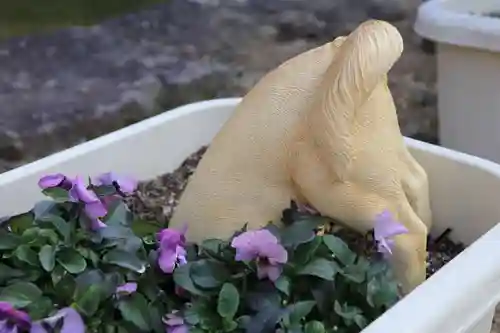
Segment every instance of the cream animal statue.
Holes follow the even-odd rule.
[[[331,42],[290,59],[266,75],[243,99],[232,116],[216,136],[189,182],[169,226],[180,227],[186,222],[190,227],[187,234],[188,240],[197,241],[212,237],[228,237],[247,222],[249,228],[260,228],[270,221],[278,221],[283,210],[289,206],[291,200],[311,205],[322,214],[343,221],[349,226],[361,232],[372,230],[374,217],[385,209],[389,210],[397,220],[405,225],[409,233],[396,236],[392,259],[393,266],[406,294],[426,279],[426,239],[431,220],[427,175],[406,148],[399,126],[392,96],[387,85],[387,73],[400,56],[403,49],[402,37],[394,26],[382,21],[370,20],[363,23],[347,37],[339,37]]]

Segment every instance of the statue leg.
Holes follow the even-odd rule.
[[[430,205],[429,190],[429,183],[427,174],[423,168],[417,162],[409,152],[405,151],[406,158],[402,159],[406,166],[406,171],[402,176],[401,183],[407,199],[412,208],[429,230],[432,224],[432,214]]]
[[[400,209],[398,213],[398,219],[408,228],[409,233],[394,237],[395,243],[392,256],[390,260],[394,270],[396,277],[402,284],[402,290],[404,294],[409,293],[426,279],[427,238],[428,228],[417,215],[408,202],[405,200],[399,204]]]
[[[344,222],[346,226],[363,233],[373,228],[373,221],[376,216],[386,208],[393,214],[395,219],[404,225],[410,231],[408,233],[394,237],[395,243],[390,261],[394,271],[396,279],[402,284],[402,292],[407,294],[426,279],[427,234],[427,227],[416,214],[408,202],[403,192],[390,200],[373,193],[364,191],[354,184],[337,183],[322,191],[315,198],[305,194],[313,206],[324,215],[332,217]]]

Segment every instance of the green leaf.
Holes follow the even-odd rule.
[[[305,318],[312,310],[316,304],[316,302],[314,301],[299,301],[299,302],[292,304],[287,307],[287,309],[289,312],[290,323],[294,324],[295,323],[300,323],[301,319]]]
[[[26,213],[25,213],[10,217],[8,221],[4,223],[7,223],[11,228],[12,232],[16,234],[20,234],[33,225],[34,220],[34,216],[32,212],[28,212]]]
[[[329,261],[323,258],[316,258],[301,269],[296,273],[299,275],[307,275],[316,276],[325,280],[333,281],[335,276],[338,271],[337,267],[334,262]]]
[[[186,323],[193,326],[198,324],[200,321],[199,315],[196,310],[198,309],[195,307],[187,307],[184,312],[184,319]]]
[[[39,262],[37,253],[33,250],[27,245],[19,245],[14,252],[16,258],[32,266],[38,266]]]
[[[54,245],[58,243],[59,242],[59,238],[57,233],[54,230],[50,229],[41,229],[39,233],[40,237],[44,238]]]
[[[341,270],[340,269],[340,273],[348,279],[356,283],[361,283],[365,281],[367,272],[370,267],[370,263],[364,258],[360,256],[355,264],[348,265]]]
[[[80,274],[75,278],[76,286],[77,284],[76,297],[78,298],[92,285],[101,285],[104,283],[105,277],[104,273],[98,269],[94,269],[92,270],[87,270],[81,274]]]
[[[57,187],[53,187],[51,188],[43,189],[42,192],[44,195],[48,196],[54,200],[55,201],[60,203],[69,201],[69,196],[68,191],[62,188]]]
[[[87,268],[87,264],[83,256],[80,255],[75,249],[67,248],[57,252],[56,259],[58,263],[66,269],[69,273],[74,274],[78,274],[82,272]]]
[[[226,243],[222,240],[218,239],[207,239],[203,241],[201,245],[201,249],[206,252],[210,255],[218,255],[220,251],[220,250],[224,248]]]
[[[223,319],[222,322],[222,324],[224,332],[232,332],[238,327],[238,323],[235,321],[231,319],[232,320],[227,319]]]
[[[248,293],[244,299],[247,304],[252,310],[257,311],[266,308],[281,308],[282,300],[280,293],[275,290],[268,290],[271,288],[264,288],[264,290],[254,291]]]
[[[188,263],[178,267],[174,270],[173,275],[173,279],[176,285],[191,293],[192,294],[202,296],[207,295],[207,293],[200,289],[195,286],[190,275],[190,270],[192,266],[192,262],[188,262]]]
[[[37,220],[41,221],[45,220],[46,216],[53,215],[53,213],[56,209],[56,204],[54,201],[46,200],[42,200],[44,201],[40,201],[35,204],[33,210],[32,208],[32,212],[34,215],[34,219]]]
[[[324,326],[321,322],[317,321],[309,321],[305,326],[304,333],[325,333],[326,331]]]
[[[45,221],[51,223],[54,228],[60,233],[63,238],[65,242],[69,242],[71,235],[71,225],[61,217],[56,215],[50,215],[45,218]]]
[[[287,277],[283,275],[281,275],[274,283],[275,287],[287,296],[290,296],[290,279]]]
[[[113,201],[108,209],[108,213],[103,221],[109,226],[121,226],[130,227],[132,223],[133,216],[127,205],[121,200]]]
[[[246,333],[254,333],[273,332],[275,329],[276,323],[278,323],[282,316],[283,312],[282,308],[269,306],[269,307],[262,308],[258,311],[256,315],[252,316],[250,320],[245,324],[245,329]]]
[[[358,308],[353,306],[349,306],[349,305],[345,303],[341,305],[337,300],[335,300],[334,305],[334,309],[335,313],[342,317],[344,321],[347,325],[351,325],[354,321],[355,317],[362,314],[362,310]]]
[[[295,222],[291,225],[281,230],[280,237],[281,235],[281,244],[285,247],[289,247],[294,248],[301,244],[309,242],[313,240],[315,236],[315,232],[314,231],[319,225],[318,221],[313,218]]]
[[[368,321],[363,315],[359,314],[353,318],[353,320],[358,327],[362,329],[366,327],[368,325]]]
[[[229,278],[229,273],[224,265],[212,260],[203,259],[192,263],[190,270],[190,275],[192,280],[194,284],[201,288],[206,289],[210,289],[219,287]]]
[[[38,246],[45,244],[45,239],[40,238],[40,233],[41,229],[37,227],[32,227],[27,229],[21,234],[22,243],[29,245],[33,245]]]
[[[120,225],[109,225],[105,228],[101,228],[99,231],[100,236],[107,240],[109,247],[115,247],[118,249],[132,253],[135,252],[141,248],[143,244],[142,240],[133,233],[131,228]]]
[[[50,298],[42,296],[28,306],[26,310],[29,313],[32,320],[38,320],[48,317],[54,309],[54,303]]]
[[[16,269],[13,268],[4,264],[0,263],[0,283],[4,283],[10,279],[23,277],[24,275],[23,271]]]
[[[345,265],[349,265],[353,264],[356,258],[356,254],[350,250],[347,244],[341,239],[333,235],[323,235],[323,242],[334,255],[341,263]]]
[[[21,241],[20,237],[17,235],[7,231],[1,231],[0,234],[0,250],[11,250],[16,248],[20,245]]]
[[[92,190],[100,197],[107,196],[109,196],[117,194],[117,192],[115,186],[111,185],[100,185],[96,186],[93,186]]]
[[[162,321],[163,315],[165,314],[166,310],[161,304],[155,303],[157,304],[151,303],[149,303],[148,307],[148,311],[150,319],[152,330],[156,333],[165,333],[165,329],[164,324]]]
[[[111,264],[122,267],[141,274],[145,271],[145,262],[141,261],[135,254],[122,250],[118,249],[113,249],[104,255],[101,261]]]
[[[89,286],[77,299],[75,303],[79,311],[88,317],[90,317],[94,315],[98,309],[101,301],[102,293],[102,289],[101,285],[95,284]]]
[[[65,275],[66,273],[65,269],[61,266],[57,266],[52,270],[51,275],[51,279],[54,286],[58,284]]]
[[[51,275],[59,269],[65,272],[61,277],[58,283],[54,285],[54,288],[57,292],[56,297],[61,300],[74,299],[76,287],[76,283],[74,277],[60,266],[56,265],[55,269],[53,270]]]
[[[81,247],[77,247],[76,249],[85,259],[90,260],[93,265],[96,266],[99,264],[100,257],[99,259],[99,257],[95,252],[88,248]]]
[[[305,265],[310,261],[321,244],[321,237],[316,236],[313,240],[307,243],[302,244],[298,245],[298,246],[294,252],[293,257],[293,263],[297,265]]]
[[[42,296],[42,292],[37,286],[32,283],[24,282],[19,282],[9,285],[2,289],[0,296],[0,301],[9,302],[13,306],[17,308],[22,308],[26,307],[37,300]]]
[[[135,218],[132,222],[131,228],[134,234],[139,237],[143,238],[148,236],[157,234],[162,228],[162,225],[154,221],[145,221],[141,219],[137,218]]]
[[[41,265],[46,272],[50,272],[54,269],[55,263],[55,255],[56,251],[55,247],[54,247],[50,245],[44,245],[40,250],[39,254],[38,255]]]
[[[145,297],[139,293],[134,293],[128,297],[122,298],[118,303],[118,308],[120,311],[123,319],[132,323],[136,326],[143,331],[151,331],[148,309],[148,304]]]
[[[223,318],[229,319],[233,319],[238,309],[240,300],[239,292],[233,284],[229,283],[225,283],[222,287],[219,293],[217,307],[217,311],[219,315]]]
[[[367,285],[366,293],[366,299],[369,305],[373,307],[380,307],[384,306],[388,307],[396,303],[399,298],[399,291],[398,286],[396,281],[384,281],[380,278],[375,277],[370,280]]]

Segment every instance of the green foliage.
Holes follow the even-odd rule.
[[[107,202],[107,215],[102,219],[106,226],[99,229],[92,228],[83,203],[71,200],[68,191],[58,188],[43,191],[51,199],[37,203],[31,211],[3,221],[4,228],[0,229],[0,300],[26,311],[34,319],[44,318],[62,307],[71,306],[82,315],[89,333],[106,333],[165,332],[165,322],[176,322],[168,316],[175,316],[194,333],[236,332],[248,333],[287,332],[321,333],[332,332],[335,326],[338,332],[357,333],[396,302],[399,297],[397,285],[386,261],[353,252],[337,234],[318,234],[318,228],[326,223],[325,218],[294,212],[284,228],[278,228],[271,224],[266,227],[287,252],[287,261],[280,266],[280,276],[274,281],[257,276],[263,259],[240,261],[235,260],[236,251],[231,245],[231,240],[208,239],[197,246],[193,244],[182,244],[186,251],[187,263],[177,263],[172,273],[163,273],[158,263],[164,249],[159,248],[155,235],[162,227],[157,223],[140,221],[120,198],[114,186],[99,186],[91,185],[91,189],[102,199],[116,198]],[[126,283],[137,283],[137,289],[118,293],[116,289]],[[241,229],[235,236],[246,231]]]
[[[32,318],[40,319],[52,314],[59,308],[71,306],[81,314],[86,322],[90,332],[105,332],[100,329],[105,323],[110,331],[120,328],[124,332],[134,332],[138,330],[150,330],[151,320],[150,313],[161,313],[155,303],[138,292],[132,295],[118,298],[115,293],[117,287],[127,281],[138,281],[140,285],[146,268],[147,260],[144,242],[132,232],[131,220],[132,215],[123,200],[117,200],[108,208],[109,214],[104,218],[110,225],[104,230],[92,230],[84,217],[84,208],[81,203],[71,201],[67,191],[61,188],[50,188],[42,192],[50,199],[36,204],[30,212],[7,219],[2,223],[10,228],[0,229],[0,301],[8,302],[12,305],[29,313]],[[116,194],[116,190],[103,186],[95,188],[102,197]],[[115,312],[128,316],[124,318],[114,316]]]
[[[136,11],[144,7],[155,4],[160,3],[165,0],[109,0],[105,1],[97,0],[52,0],[42,3],[35,0],[19,0],[15,1],[5,1],[0,4],[0,38],[4,38],[46,31],[66,26],[83,25],[91,25],[108,18],[125,13]]]

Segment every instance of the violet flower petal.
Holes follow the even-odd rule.
[[[170,248],[175,249],[176,245],[184,246],[186,242],[185,234],[185,230],[178,230],[171,228],[164,228],[157,234],[157,238],[160,243],[160,248]]]
[[[63,319],[63,323],[61,328],[59,332],[62,333],[85,333],[85,325],[79,313],[74,309],[70,307],[60,309],[55,315],[49,317],[41,320],[53,328],[59,321],[59,320]]]
[[[126,194],[131,194],[136,190],[138,183],[135,179],[128,177],[120,176],[113,172],[108,172],[103,174],[98,177],[98,181],[103,185],[112,185],[115,181],[121,191]]]
[[[0,314],[1,318],[7,318],[11,322],[15,324],[14,326],[18,326],[25,329],[30,327],[31,323],[31,319],[29,315],[25,312],[17,309],[12,306],[9,302],[5,302],[1,301],[0,304]]]
[[[189,331],[187,325],[182,325],[174,327],[173,327],[169,333],[188,333]]]
[[[97,195],[92,191],[87,188],[87,186],[83,180],[80,176],[77,176],[73,181],[73,185],[70,191],[71,196],[85,203],[91,203],[99,201],[99,199]]]
[[[64,316],[64,322],[62,327],[59,333],[85,333],[85,326],[83,321],[79,313],[75,309],[68,307],[60,310],[58,312]]]
[[[279,277],[281,274],[281,268],[280,266],[270,265],[266,263],[258,263],[257,266],[257,277],[262,280],[262,279],[267,278],[272,281],[276,281]]]
[[[174,271],[176,262],[177,260],[177,256],[176,251],[168,249],[162,251],[160,251],[160,254],[158,258],[158,264],[161,270],[165,273],[171,273]]]
[[[18,331],[17,327],[14,325],[13,325],[6,320],[2,320],[4,321],[0,321],[0,333],[17,333]]]
[[[107,226],[107,225],[98,218],[94,218],[96,219],[90,219],[90,228],[92,231],[96,231]]]
[[[231,246],[236,249],[241,249],[252,250],[257,248],[261,248],[261,244],[278,244],[278,240],[269,230],[265,229],[261,229],[259,230],[253,230],[247,231],[233,238],[232,243],[231,241]]]
[[[116,292],[118,294],[131,294],[137,291],[137,283],[133,282],[129,282],[117,287]]]
[[[288,258],[288,253],[284,247],[280,244],[272,243],[266,243],[268,244],[263,244],[261,245],[262,249],[259,251],[261,256],[263,256],[267,257],[270,263],[274,265],[274,264],[281,263],[286,263]]]
[[[94,219],[100,218],[105,216],[107,214],[107,210],[103,203],[98,199],[96,201],[88,203],[85,204],[85,212],[89,218]]]
[[[176,250],[177,264],[182,265],[187,263],[187,261],[186,257],[187,253],[185,249],[182,247],[177,245]]]
[[[408,233],[408,229],[400,223],[394,220],[391,214],[388,210],[385,210],[377,216],[375,220],[374,229],[374,236],[375,240],[379,241],[383,238],[393,237],[401,234]]]
[[[56,187],[62,184],[63,182],[66,178],[63,174],[59,173],[55,174],[53,174],[44,176],[39,180],[38,185],[40,188],[44,189]]]
[[[235,260],[238,261],[250,261],[255,259],[258,257],[258,253],[255,251],[249,251],[245,249],[237,249],[236,251]]]
[[[168,315],[166,316],[170,318],[166,320],[165,319],[164,323],[169,326],[177,326],[185,324],[183,318],[173,315]]]
[[[31,327],[30,331],[28,332],[33,333],[47,333],[47,332],[40,322],[35,322]],[[2,331],[0,330],[0,332],[4,332]]]

